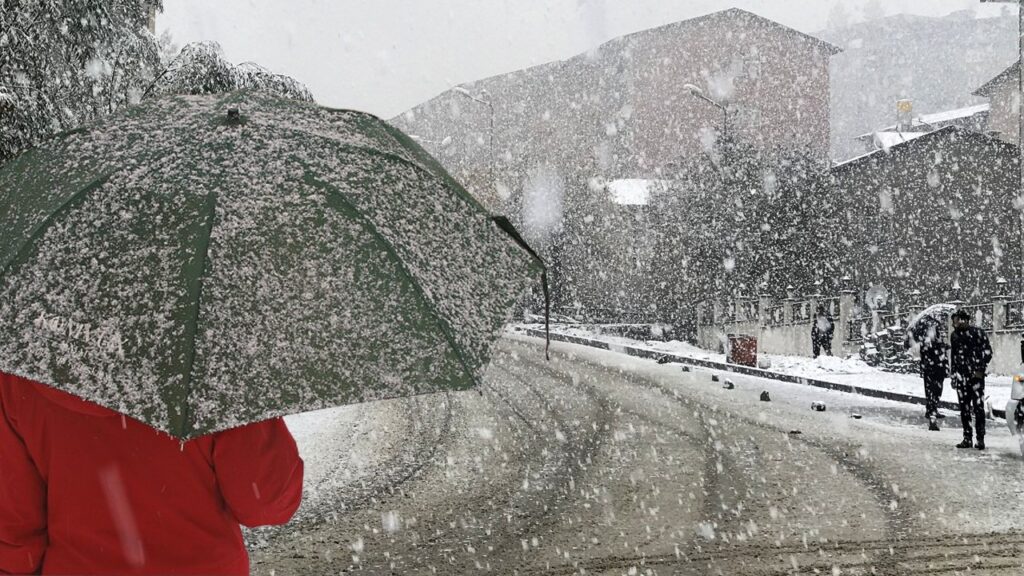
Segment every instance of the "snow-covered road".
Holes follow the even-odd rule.
[[[960,433],[951,417],[942,432],[924,431],[917,407],[764,380],[730,376],[736,389],[726,390],[707,373],[567,344],[552,344],[552,362],[544,362],[542,342],[513,336],[502,341],[481,391],[347,407],[288,419],[307,463],[306,501],[295,522],[283,528],[252,533],[254,574],[722,574],[727,575],[826,574],[1020,574],[1024,569],[1024,463],[1004,426],[990,431],[988,452],[955,450]],[[810,411],[811,400],[825,401],[827,412]],[[771,402],[759,401],[762,390],[770,394]]]

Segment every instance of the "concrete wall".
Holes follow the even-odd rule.
[[[759,330],[758,322],[754,322],[732,323],[725,325],[698,327],[698,346],[707,350],[719,352],[725,352],[724,347],[728,334],[757,335]]]
[[[760,329],[758,340],[758,352],[768,354],[802,356],[811,356],[812,348],[810,335],[811,324],[797,324],[792,325],[773,327],[764,327]],[[837,340],[841,339],[837,336],[833,341],[833,352],[838,354]]]
[[[801,324],[773,327],[761,327],[754,323],[747,322],[740,324],[729,324],[723,326],[704,326],[698,328],[698,346],[709,351],[723,352],[722,344],[725,340],[725,333],[752,335],[758,337],[758,354],[768,354],[810,357],[812,353],[810,334],[811,324]],[[1021,370],[1021,331],[998,331],[989,334],[993,350],[993,360],[989,367],[989,374],[1004,375],[1015,374]],[[859,343],[843,342],[838,325],[833,342],[833,354],[837,356],[846,356],[858,353]]]
[[[697,346],[710,351],[723,352],[727,334],[741,334],[758,337],[758,354],[767,354],[810,357],[812,353],[810,334],[811,324],[807,322],[793,322],[792,308],[786,311],[787,320],[783,325],[769,326],[755,318],[738,322],[723,321],[725,305],[717,304],[709,306],[705,304],[698,307]],[[993,302],[992,317],[993,329],[988,331],[993,351],[993,358],[988,370],[990,374],[1008,375],[1022,372],[1021,351],[1022,329],[1002,329],[1006,324],[1005,299],[998,298]],[[846,356],[858,354],[860,342],[846,342],[846,325],[855,303],[852,292],[845,292],[840,299],[840,313],[835,319],[835,331],[832,346],[833,355]],[[770,302],[762,298],[760,310],[767,310]]]
[[[993,349],[993,360],[989,368],[989,373],[1005,375],[1017,373],[1021,366],[1021,352],[1020,345],[1022,332],[1018,331],[996,331],[989,335]]]
[[[753,321],[739,324],[728,324],[724,326],[706,326],[698,328],[698,346],[706,350],[722,352],[722,345],[726,334],[739,334],[756,336],[758,340],[758,354],[765,354],[799,356],[811,357],[812,349],[810,334],[811,325],[807,323],[782,326],[762,327]],[[833,355],[844,355],[856,352],[856,346],[844,346],[837,324],[837,329],[833,344]]]

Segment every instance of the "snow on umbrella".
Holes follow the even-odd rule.
[[[493,344],[518,299],[542,273],[542,266],[419,146],[376,117],[246,92],[216,96],[178,96],[153,100],[90,128],[67,133],[14,159],[0,170],[0,370],[43,382],[133,417],[184,439],[279,415],[351,403],[471,387],[479,381]]]
[[[906,332],[910,334],[915,334],[923,322],[940,323],[943,321],[943,316],[947,315],[953,312],[957,309],[956,305],[944,303],[929,306],[914,316],[908,323]]]

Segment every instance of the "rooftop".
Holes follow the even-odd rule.
[[[663,180],[633,179],[618,179],[605,182],[605,188],[608,192],[612,201],[616,204],[630,206],[644,206],[649,204],[651,192],[663,190],[668,187],[668,182]]]
[[[840,53],[842,49],[830,43],[751,12],[736,8],[732,8],[697,17],[623,35],[609,40],[599,45],[600,48],[617,44],[630,39],[675,32],[679,29],[726,19],[742,19],[753,25],[779,30],[815,49],[825,51],[830,57]],[[552,73],[564,66],[569,65],[581,59],[588,59],[594,51],[590,50],[565,59],[553,61],[476,80],[466,82],[465,85],[487,85],[510,79],[522,74]],[[436,98],[449,94],[453,88],[440,93]],[[402,117],[401,113],[396,119]]]
[[[947,124],[990,112],[991,103],[983,103],[966,107],[930,114],[924,114],[914,117],[911,124],[912,128],[929,127],[935,129],[943,127]],[[872,138],[879,134],[886,133],[894,133],[898,130],[896,125],[891,125],[877,131],[859,135],[855,139],[863,139]],[[929,131],[914,130],[915,134]]]
[[[676,27],[700,24],[718,19],[740,18],[745,19],[755,24],[774,28],[784,32],[798,39],[806,41],[812,46],[827,52],[830,56],[842,53],[842,49],[817,37],[807,34],[751,12],[737,8],[729,9],[715,12],[701,16],[633,33],[611,40],[609,44],[625,38],[638,37],[643,35],[656,34],[668,31]]]
[[[934,138],[963,138],[987,145],[1002,147],[1011,152],[1013,156],[1017,156],[1017,146],[1003,142],[985,134],[953,125],[929,132],[922,133],[913,138],[908,138],[896,143],[886,149],[878,149],[844,161],[836,163],[831,167],[833,172],[859,163],[864,160],[876,157],[881,154],[905,149]]]
[[[1012,81],[1017,81],[1019,74],[1020,60],[1012,64],[998,75],[973,92],[973,95],[985,97],[991,97],[995,91],[1004,85]]]
[[[876,147],[883,149],[887,149],[892,147],[909,141],[925,135],[929,132],[878,132],[874,134]]]

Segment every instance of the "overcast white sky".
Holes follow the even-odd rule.
[[[169,30],[179,45],[196,40],[218,40],[231,62],[254,61],[274,71],[287,74],[307,84],[319,102],[328,106],[359,109],[389,118],[457,84],[574,55],[620,35],[732,7],[743,8],[809,33],[823,29],[833,6],[839,2],[856,20],[869,0],[164,0],[164,13],[158,17],[158,31]],[[889,14],[905,12],[939,16],[974,7],[983,15],[999,10],[999,5],[980,5],[978,0],[879,0]]]

